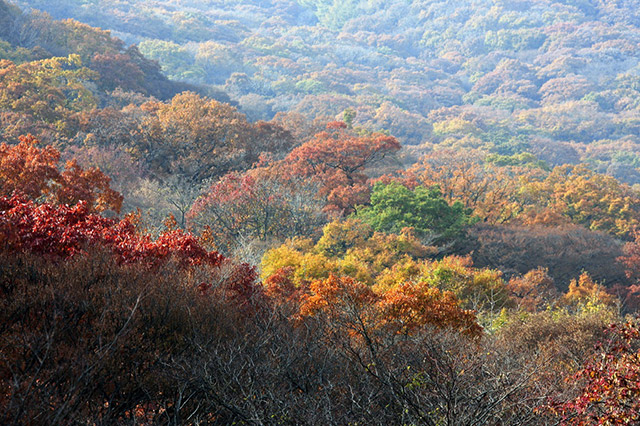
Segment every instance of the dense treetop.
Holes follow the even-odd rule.
[[[457,2],[427,1],[287,0],[250,2],[163,0],[152,3],[130,0],[111,2],[15,0],[17,5],[42,9],[61,19],[70,17],[110,30],[129,43],[137,43],[140,51],[159,62],[169,77],[226,91],[252,119],[271,119],[277,112],[298,111],[310,118],[350,114],[353,124],[375,130],[385,130],[421,151],[429,150],[428,141],[455,147],[480,147],[486,152],[507,155],[529,152],[553,165],[582,161],[634,184],[639,181],[638,167],[638,47],[640,18],[634,2],[578,1],[510,1],[466,0]],[[104,55],[122,54],[117,49]]]

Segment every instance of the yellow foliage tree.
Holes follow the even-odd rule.
[[[614,311],[619,301],[614,295],[607,293],[605,288],[596,282],[585,272],[581,274],[579,278],[571,281],[567,293],[562,297],[562,301],[565,306],[578,312],[610,312]]]
[[[640,213],[640,197],[631,187],[618,181],[614,177],[594,172],[583,165],[563,165],[555,168],[544,180],[531,182],[522,187],[521,196],[525,209],[522,219],[526,224],[537,223],[555,224],[563,220],[582,225],[590,229],[608,232],[618,236],[628,236],[634,228],[640,224],[638,220]]]

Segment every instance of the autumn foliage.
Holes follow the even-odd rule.
[[[81,202],[72,207],[61,205],[39,204],[16,195],[11,198],[4,197],[0,198],[0,241],[4,249],[10,252],[23,252],[39,254],[54,259],[63,259],[83,253],[88,249],[99,246],[109,250],[121,263],[136,263],[154,266],[171,258],[175,258],[185,265],[205,263],[214,266],[220,265],[224,258],[216,252],[208,252],[200,246],[195,237],[179,230],[167,231],[154,240],[149,235],[139,235],[133,223],[126,218],[121,220],[109,219],[90,212],[86,202]]]
[[[372,288],[349,277],[338,277],[332,274],[327,279],[314,281],[309,285],[308,294],[302,297],[300,313],[303,317],[322,314],[327,315],[331,322],[342,327],[349,333],[365,333],[380,330],[387,330],[392,333],[411,334],[427,326],[455,330],[470,335],[479,335],[481,331],[473,312],[461,309],[455,296],[449,292],[443,292],[428,285],[408,283],[383,292],[376,292]]]
[[[254,239],[262,242],[315,234],[318,228],[324,221],[325,216],[322,212],[323,203],[316,197],[315,187],[307,184],[300,180],[285,178],[280,175],[267,173],[264,169],[255,169],[243,175],[236,173],[229,173],[208,188],[207,192],[194,203],[187,215],[189,222],[200,229],[205,229],[213,235],[219,250],[229,250],[239,245],[243,240]]]
[[[267,2],[203,2],[179,0],[96,2],[65,0],[0,0],[0,424],[149,424],[545,425],[640,424],[640,333],[633,317],[640,305],[640,124],[640,79],[637,75],[638,16],[632,2],[459,1],[455,2],[310,0]],[[109,32],[72,20],[58,21],[32,7],[48,8],[55,16],[76,12],[141,43],[128,46]]]
[[[633,322],[629,322],[622,324],[614,324],[608,330],[608,339],[600,344],[598,353],[586,362],[580,371],[572,378],[582,384],[580,392],[575,398],[563,403],[552,404],[551,409],[561,415],[562,424],[579,426],[596,425],[619,425],[634,424],[640,421],[640,352],[638,348],[638,340],[640,336],[637,323]]]
[[[355,135],[347,129],[343,122],[335,122],[327,124],[327,130],[317,134],[309,141],[291,151],[282,164],[289,169],[292,175],[306,179],[312,182],[317,182],[321,185],[319,194],[327,199],[329,209],[350,213],[356,205],[366,202],[369,191],[366,169],[387,156],[399,150],[401,145],[394,137],[374,133],[361,136]]]
[[[452,328],[472,337],[480,334],[482,329],[477,323],[476,316],[473,311],[461,309],[459,300],[451,291],[442,291],[424,282],[417,283],[406,283],[395,287],[385,292],[382,299],[379,303],[383,314],[382,320],[387,326],[397,330],[401,333],[410,333],[428,325],[443,328]]]
[[[20,137],[20,143],[12,146],[4,143],[0,145],[0,195],[10,196],[15,192],[34,200],[42,197],[58,204],[73,205],[80,201],[86,202],[87,206],[91,211],[100,212],[107,210],[119,212],[122,205],[123,197],[109,186],[110,179],[97,168],[85,170],[74,160],[67,162],[63,171],[59,171],[60,152],[50,146],[39,147],[39,141],[31,135]]]
[[[522,188],[525,210],[523,215],[525,223],[556,223],[563,220],[582,225],[592,230],[601,230],[618,236],[629,237],[638,224],[638,212],[640,212],[640,197],[627,185],[610,176],[593,172],[584,165],[574,166],[566,165],[556,167],[544,180],[527,183]]]

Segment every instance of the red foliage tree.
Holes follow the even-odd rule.
[[[349,131],[344,123],[338,122],[332,122],[327,125],[327,131],[316,134],[314,138],[294,150],[285,158],[284,163],[294,176],[310,179],[321,184],[320,196],[327,197],[329,202],[328,209],[350,212],[355,205],[363,202],[368,194],[368,178],[364,170],[400,148],[400,143],[393,137],[378,133],[374,133],[362,136],[358,136]]]
[[[626,243],[623,249],[623,256],[621,256],[617,259],[624,265],[626,274],[635,284],[640,283],[640,232],[636,231],[634,234],[634,241]]]
[[[65,169],[60,175],[60,185],[55,192],[54,200],[60,204],[64,204],[73,205],[80,201],[86,201],[91,208],[98,212],[109,210],[113,210],[119,213],[123,200],[123,196],[109,186],[111,180],[96,167],[85,170],[78,164],[76,160],[71,160],[66,163]]]
[[[91,212],[87,202],[83,201],[72,207],[65,205],[55,206],[47,203],[39,204],[16,195],[10,198],[0,196],[0,244],[7,252],[29,252],[55,259],[62,259],[82,253],[91,246],[101,246],[108,249],[123,263],[143,263],[152,266],[166,261],[172,257],[177,258],[184,265],[205,263],[215,267],[223,263],[224,257],[216,252],[207,252],[198,242],[195,237],[180,230],[169,231],[152,240],[150,236],[137,234],[133,223],[126,218],[119,221],[103,217]]]
[[[118,220],[103,217],[91,212],[87,202],[83,201],[72,207],[65,205],[55,206],[47,203],[39,204],[15,195],[10,198],[0,196],[0,250],[9,253],[32,253],[56,261],[83,254],[97,248],[110,252],[120,264],[129,264],[154,270],[172,260],[181,268],[203,265],[211,268],[218,281],[222,281],[230,298],[240,306],[253,307],[262,300],[262,287],[257,285],[257,273],[254,267],[244,263],[236,264],[216,251],[207,251],[194,236],[179,229],[170,230],[153,239],[147,234],[140,235],[129,218]],[[210,285],[206,282],[197,287],[205,294]]]
[[[254,169],[245,174],[229,173],[210,187],[207,193],[196,201],[187,215],[191,224],[208,229],[216,241],[216,247],[223,251],[231,250],[247,237],[260,241],[268,241],[272,239],[282,239],[311,234],[317,231],[324,222],[324,215],[322,211],[322,204],[315,196],[315,187],[299,180],[283,178],[267,169]]]
[[[590,360],[583,367],[573,378],[584,383],[579,395],[567,402],[552,404],[551,409],[561,416],[562,424],[579,426],[596,425],[627,425],[640,423],[640,351],[638,347],[640,336],[640,331],[637,323],[629,322],[621,325],[613,324],[608,331],[611,336],[608,342],[601,344],[599,352]]]
[[[57,169],[57,165],[60,159],[60,153],[50,145],[39,149],[37,140],[31,135],[20,137],[20,144],[13,146],[4,143],[0,145],[0,194],[9,195],[15,191],[19,192],[30,198],[34,199],[50,191],[50,181],[59,179],[59,173]]]
[[[0,145],[0,195],[9,196],[16,192],[34,200],[44,196],[57,203],[72,205],[84,200],[91,211],[100,212],[107,210],[120,211],[123,199],[122,195],[110,187],[110,178],[105,175],[97,167],[85,170],[74,160],[67,162],[65,169],[61,172],[57,169],[61,154],[56,149],[50,146],[39,147],[39,141],[31,135],[20,137],[20,143],[12,146],[4,143]]]

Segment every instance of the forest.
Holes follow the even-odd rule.
[[[14,425],[201,425],[629,425],[640,424],[640,11],[634,1],[574,0],[391,0],[116,0],[0,0],[0,424]]]

